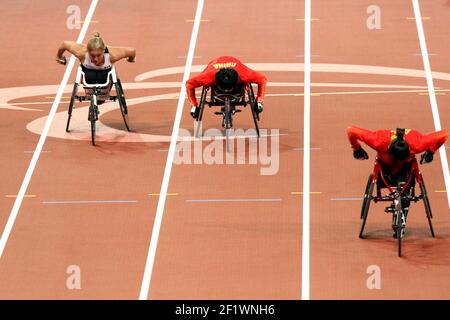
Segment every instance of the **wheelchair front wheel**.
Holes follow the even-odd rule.
[[[89,115],[88,120],[90,121],[91,125],[91,141],[93,146],[95,146],[95,142],[96,126],[96,122],[98,119],[98,109],[97,104],[96,106],[92,100],[90,107],[89,108]]]
[[[230,134],[232,126],[232,113],[231,109],[230,102],[227,97],[225,102],[223,120],[223,126],[225,130],[226,140],[226,151],[230,153]]]
[[[395,228],[394,232],[395,231],[398,244],[398,257],[402,257],[402,239],[405,233],[406,225],[406,219],[405,212],[402,206],[402,200],[401,198],[397,200],[396,200],[395,204],[394,217],[395,218],[393,227]]]
[[[128,110],[124,93],[121,84],[120,79],[117,79],[117,82],[115,83],[115,87],[118,100],[123,120],[127,131],[130,131],[130,129],[128,117]]]

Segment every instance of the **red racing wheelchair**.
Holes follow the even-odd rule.
[[[383,166],[378,157],[375,160],[374,171],[369,176],[366,188],[364,194],[360,217],[362,221],[359,237],[364,238],[363,234],[366,223],[371,202],[391,202],[391,205],[385,209],[385,212],[393,214],[392,226],[394,230],[394,237],[396,237],[398,242],[398,256],[401,256],[402,239],[406,228],[406,220],[409,208],[409,203],[423,200],[427,219],[432,237],[435,237],[432,222],[432,213],[430,203],[422,174],[420,171],[416,158],[411,161],[408,177],[406,181],[399,181],[396,186],[390,186],[383,172]],[[421,194],[415,195],[415,188],[416,182],[419,186]],[[389,191],[383,194],[381,190],[385,188]],[[405,203],[408,203],[408,207],[405,207]],[[373,193],[376,187],[376,194]]]
[[[222,126],[225,130],[226,142],[226,149],[229,153],[229,145],[230,133],[233,126],[233,116],[237,113],[243,111],[235,107],[245,107],[250,104],[256,132],[258,137],[260,136],[258,121],[260,120],[258,110],[256,98],[251,83],[245,84],[239,85],[230,92],[223,92],[215,86],[207,87],[203,87],[199,107],[199,115],[196,120],[196,129],[195,135],[198,139],[200,132],[204,109],[207,104],[209,107],[220,106],[222,111],[216,111],[215,114],[222,116]],[[210,93],[210,98],[208,102],[207,98],[208,90]]]

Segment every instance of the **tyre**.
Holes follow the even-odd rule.
[[[373,183],[373,174],[370,174],[367,182],[366,187],[364,192],[362,205],[360,218],[362,219],[366,205],[370,205],[371,198],[372,194],[370,192],[369,194],[370,187]]]
[[[432,237],[435,237],[434,229],[433,228],[431,218],[432,220],[432,213],[430,204],[429,199],[427,195],[427,192],[424,180],[422,175],[420,175],[421,179],[420,187],[423,199],[425,209],[427,218],[429,225],[430,230]]]
[[[78,85],[79,84],[75,83],[73,89],[69,105],[68,110],[68,118],[66,126],[66,132],[69,132],[69,127],[71,119],[73,108],[75,101],[77,90]]]
[[[362,223],[361,224],[361,229],[359,234],[359,238],[363,238],[363,234],[368,215],[368,211],[369,211],[372,194],[373,194],[374,184],[371,178],[372,178],[373,174],[372,173],[369,177],[369,182],[370,182],[366,188],[365,196],[363,202],[363,206],[361,214]]]
[[[96,105],[91,100],[91,104],[89,108],[89,115],[88,120],[90,121],[91,125],[91,141],[93,146],[95,146],[96,125],[96,123],[97,119],[98,121],[98,110]]]
[[[124,93],[121,84],[120,79],[117,79],[117,83],[116,81],[115,86],[118,102],[119,100],[119,104],[123,120],[127,131],[130,131],[130,129],[128,117],[128,110]]]
[[[258,137],[260,136],[259,126],[258,123],[259,119],[259,115],[257,111],[257,103],[255,98],[253,89],[251,84],[249,84],[249,93],[248,91],[250,106],[251,106],[252,114],[253,119],[255,127]]]

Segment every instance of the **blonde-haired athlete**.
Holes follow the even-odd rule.
[[[78,58],[80,62],[85,68],[93,70],[103,70],[111,68],[113,63],[125,58],[129,62],[135,62],[136,54],[135,48],[129,47],[107,47],[100,35],[99,32],[94,32],[92,37],[87,44],[82,44],[72,41],[63,41],[57,52],[56,61],[61,64],[65,65],[67,61],[65,56],[63,55],[65,51],[68,51]]]

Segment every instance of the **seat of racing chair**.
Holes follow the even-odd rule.
[[[99,84],[106,83],[108,80],[108,75],[111,70],[111,68],[100,70],[91,69],[87,68],[82,65],[81,64],[81,68],[84,74],[86,84]]]
[[[232,96],[239,96],[239,101],[232,101],[231,105],[235,106],[236,105],[240,105],[243,100],[245,97],[244,85],[242,84],[238,84],[233,90],[226,92],[223,91],[216,86],[211,86],[211,102],[215,105],[221,105],[221,103],[216,99],[215,98],[217,95],[228,94]]]

